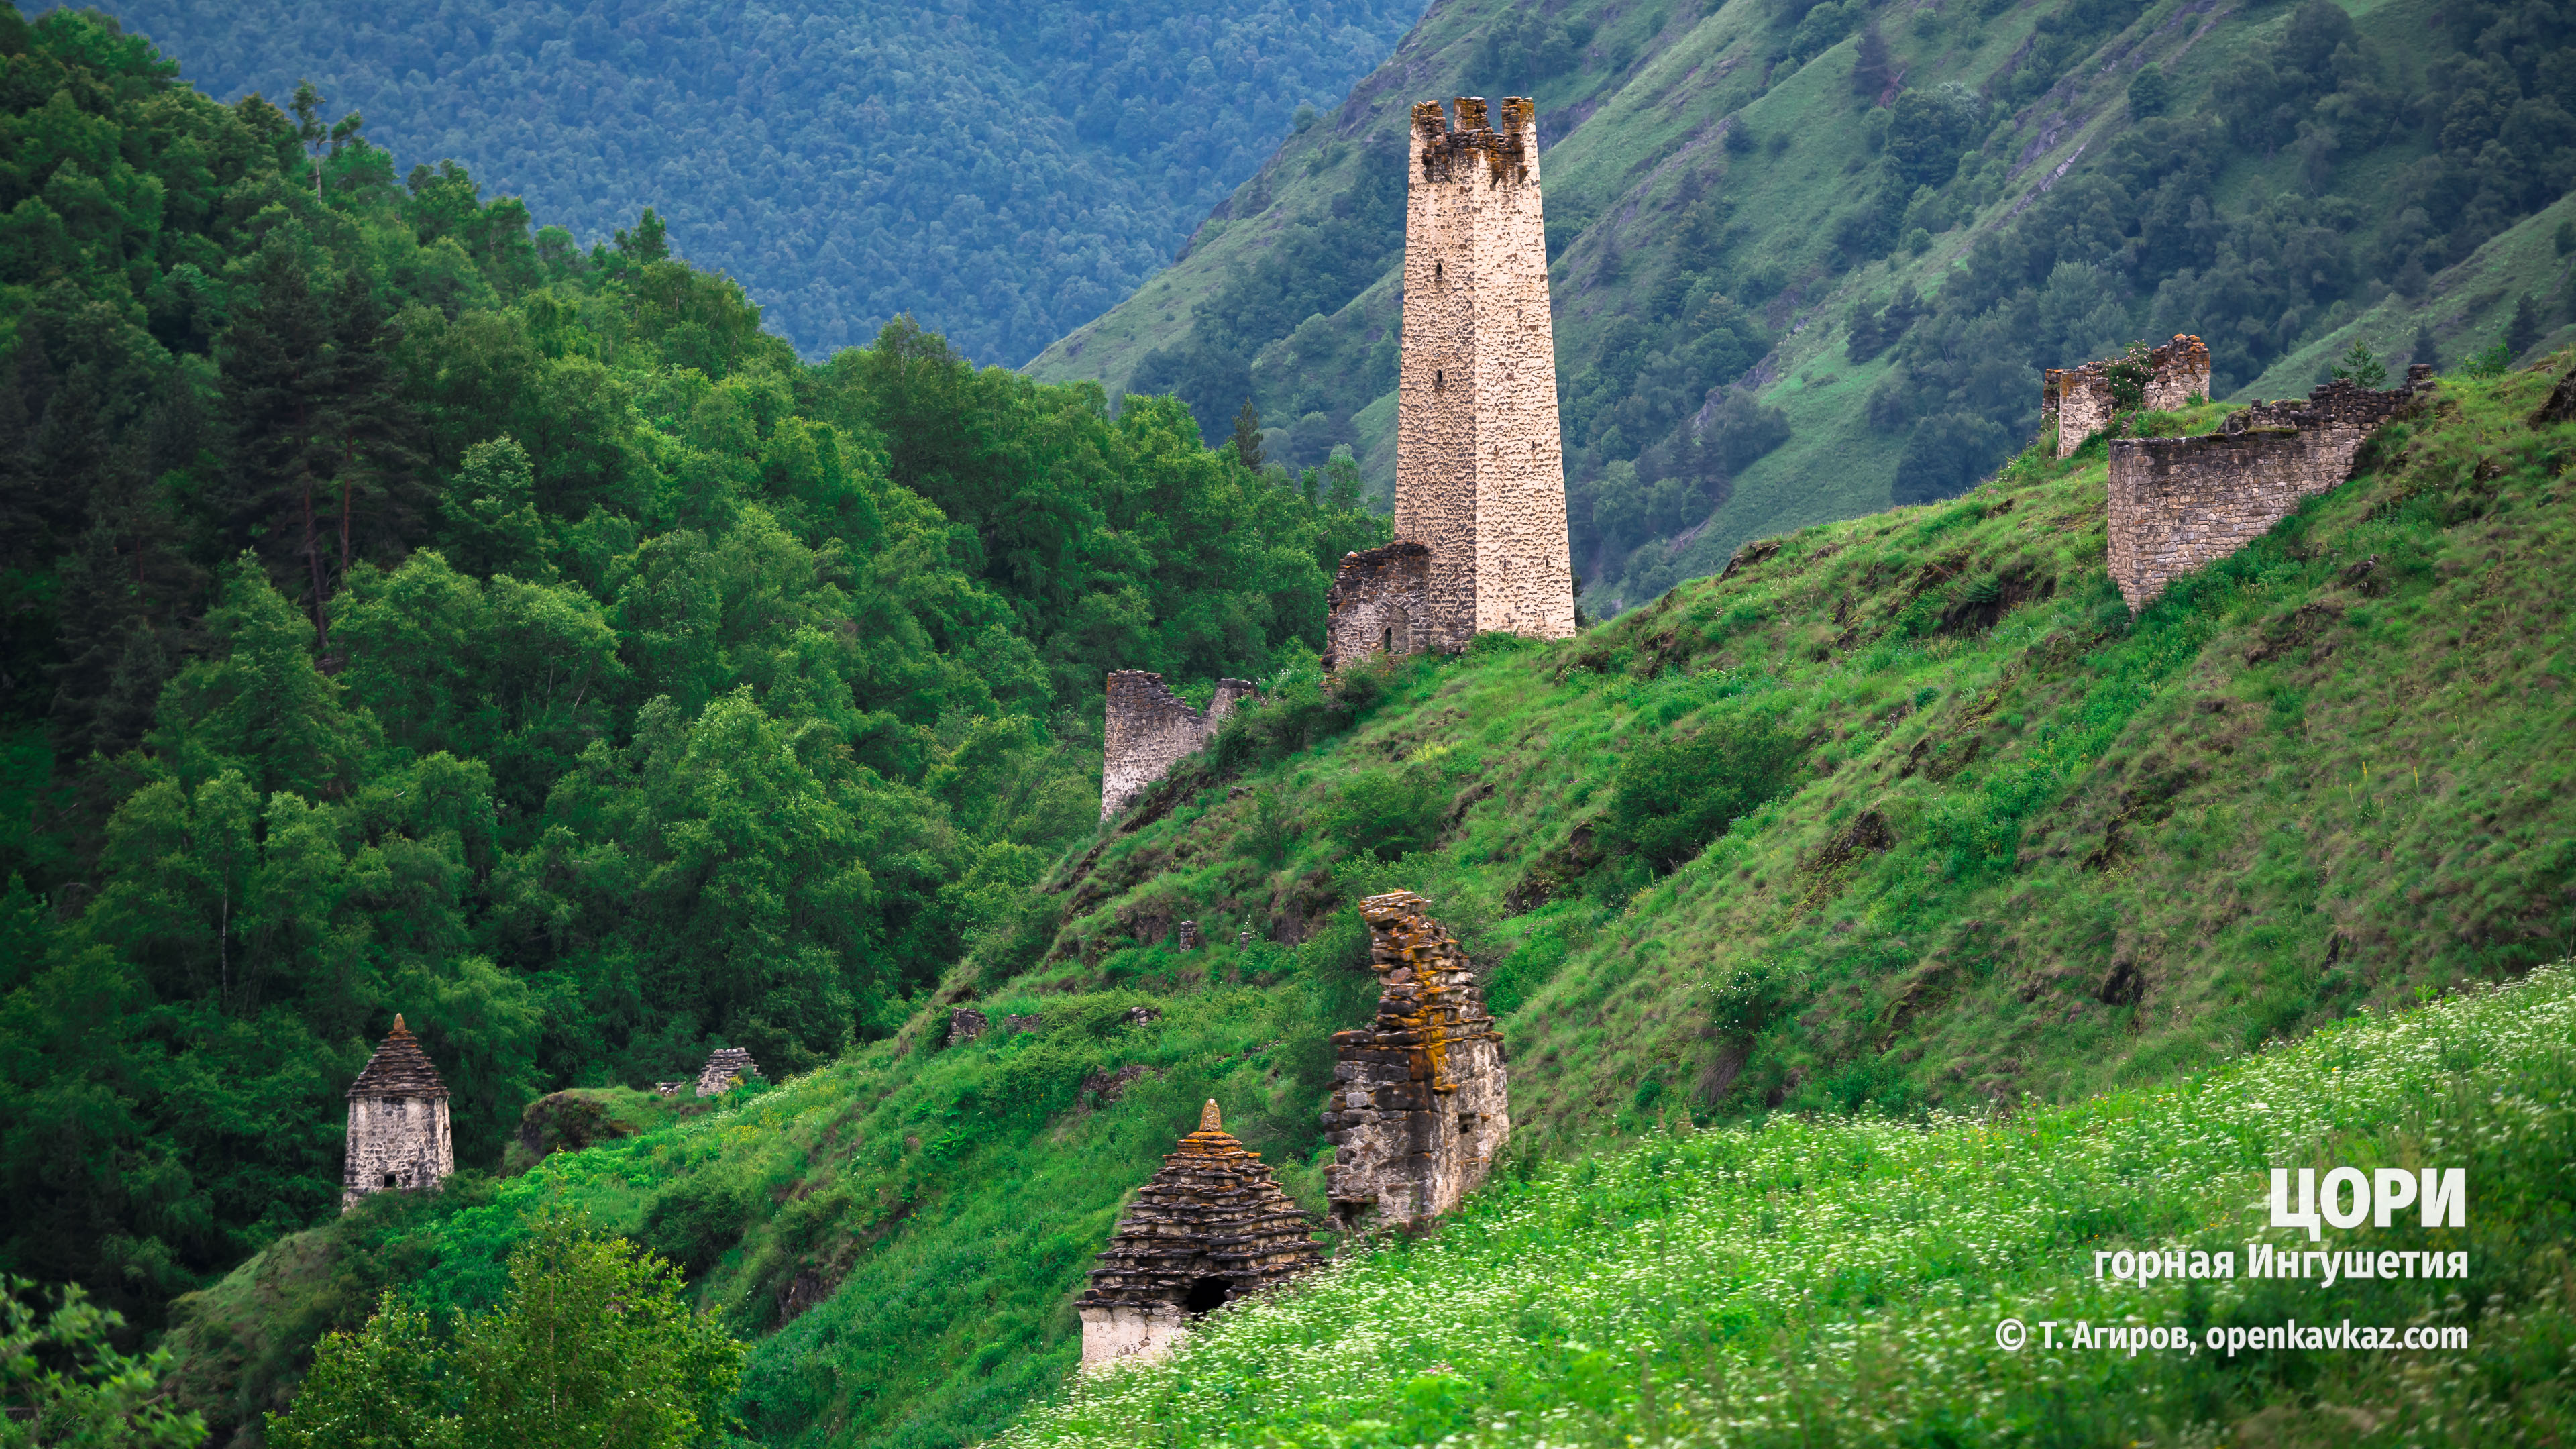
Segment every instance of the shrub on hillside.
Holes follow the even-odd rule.
[[[1374,768],[1353,772],[1318,818],[1321,828],[1347,850],[1386,863],[1431,845],[1438,834],[1444,803],[1437,771],[1422,764],[1401,768]]]
[[[1691,859],[1710,841],[1724,834],[1732,821],[1782,793],[1790,785],[1805,754],[1804,740],[1767,719],[1736,718],[1712,723],[1689,735],[1668,739],[1633,752],[1621,763],[1607,824],[1611,838],[1662,870]]]

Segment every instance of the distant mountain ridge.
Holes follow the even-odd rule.
[[[1580,0],[1550,14],[1479,0],[1442,0],[1323,125],[1295,136],[1201,227],[1176,265],[1030,365],[1035,376],[1180,395],[1214,428],[1252,394],[1292,465],[1347,442],[1382,490],[1392,479],[1405,107],[1459,93],[1531,93],[1539,102],[1575,567],[1598,614],[1647,601],[1679,579],[1715,571],[1744,539],[1961,491],[2035,431],[2038,373],[2186,331],[2209,339],[2221,395],[2299,395],[2357,340],[2398,372],[2409,359],[2450,363],[2502,343],[2525,359],[2562,341],[2571,306],[2567,187],[2576,180],[2576,27],[2563,10],[2397,0],[2219,5],[2207,0],[1955,0],[1947,6],[1769,0],[1637,5]]]
[[[305,0],[253,0],[214,8],[171,0],[118,0],[109,10],[187,65],[187,78],[225,100],[256,89],[281,103],[301,78],[374,121],[369,134],[409,162],[454,157],[495,192],[522,194],[533,211],[595,242],[656,206],[682,256],[740,279],[776,328],[808,356],[865,343],[896,313],[908,311],[980,362],[1015,365],[1117,301],[1166,262],[1196,219],[1258,166],[1307,102],[1326,104],[1378,60],[1420,11],[1416,0],[1269,0],[1211,10],[1171,0],[1110,8],[1080,0],[1021,5],[709,5],[689,0],[634,0],[609,6],[399,3],[356,10]]]

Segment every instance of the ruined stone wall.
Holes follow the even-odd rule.
[[[344,1209],[370,1193],[393,1189],[422,1189],[435,1187],[455,1169],[448,1103],[444,1098],[356,1096],[349,1099],[344,1169]]]
[[[1101,819],[1109,819],[1145,788],[1163,777],[1174,764],[1203,747],[1241,700],[1257,696],[1257,687],[1247,680],[1219,679],[1207,710],[1197,711],[1165,687],[1161,674],[1145,671],[1116,671],[1108,674]]]
[[[1416,105],[1411,136],[1402,350],[1399,381],[1396,536],[1427,545],[1431,620],[1417,622],[1417,647],[1455,650],[1486,629],[1554,639],[1574,632],[1574,610],[1533,103],[1507,97],[1495,128],[1480,97],[1460,97],[1454,129],[1438,103]]]
[[[1328,611],[1324,665],[1328,669],[1381,652],[1402,655],[1433,646],[1430,549],[1420,542],[1408,540],[1345,555],[1327,597]]]
[[[1427,914],[1427,901],[1412,892],[1399,891],[1364,899],[1361,910],[1372,932],[1371,967],[1382,980],[1382,998],[1370,1026],[1334,1035],[1337,1063],[1323,1122],[1336,1159],[1327,1176],[1335,1218],[1347,1228],[1370,1218],[1404,1223],[1450,1211],[1484,1178],[1509,1134],[1507,1077],[1502,1043],[1460,948]]]
[[[2306,401],[2261,403],[2230,415],[2221,432],[2205,436],[2111,440],[2109,458],[2108,569],[2134,613],[2147,606],[2177,577],[2228,556],[2272,528],[2310,495],[2329,491],[2350,477],[2355,459],[2369,436],[2429,386],[2429,368],[2417,367],[2401,388],[2378,392],[2339,381],[2317,388]]]
[[[2105,359],[2069,369],[2043,369],[2042,438],[2055,440],[2057,457],[2070,456],[2090,435],[2109,426],[2115,416],[2109,371],[2120,359]],[[2210,353],[2198,336],[2177,334],[2169,343],[2149,351],[2151,374],[2143,389],[2142,408],[2169,412],[2184,407],[2193,396],[2207,397],[2211,378]]]
[[[758,1067],[746,1048],[719,1048],[712,1052],[695,1083],[695,1095],[702,1097],[719,1095],[758,1075]]]

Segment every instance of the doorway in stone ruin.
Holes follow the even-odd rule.
[[[1202,1277],[1192,1283],[1183,1304],[1185,1312],[1193,1316],[1207,1313],[1223,1305],[1229,1297],[1231,1285],[1228,1280],[1218,1277]]]

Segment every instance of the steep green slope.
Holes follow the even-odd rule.
[[[2576,1417],[2565,1386],[2576,1322],[2565,1295],[2561,1243],[2576,1224],[2576,971],[2559,964],[2503,989],[2350,1023],[2180,1083],[2017,1113],[1903,1124],[1830,1116],[1669,1135],[1489,1189],[1431,1238],[1389,1243],[1352,1264],[1218,1316],[1168,1362],[1099,1376],[1004,1435],[1002,1445],[1853,1444],[2264,1442],[2477,1445],[2558,1440]],[[2438,1164],[2462,1169],[2469,1202],[2463,1226],[2425,1227],[2414,1210],[2320,1240],[2269,1225],[2267,1168]],[[2460,1278],[2385,1277],[2289,1280],[2253,1276],[2254,1242],[2277,1250],[2461,1258]],[[2176,1281],[2096,1278],[2094,1258],[2169,1253],[2204,1276]],[[1997,1346],[2005,1321],[2027,1331],[2026,1343]]]
[[[1515,1136],[1507,1178],[1657,1127],[1823,1109],[1905,1115],[2153,1087],[2277,1038],[2565,956],[2576,930],[2576,810],[2566,786],[2576,576],[2566,495],[2576,424],[2526,427],[2550,375],[2447,381],[2427,415],[2386,434],[2367,472],[2132,620],[2103,573],[2103,455],[2027,456],[1965,499],[1806,530],[1609,625],[1552,645],[1489,637],[1459,659],[1414,659],[1321,682],[1303,668],[1025,898],[1015,920],[983,937],[900,1034],[714,1116],[563,1156],[501,1186],[469,1179],[438,1199],[380,1203],[273,1250],[182,1308],[173,1341],[210,1416],[232,1427],[283,1393],[313,1332],[361,1313],[387,1262],[428,1303],[483,1302],[508,1246],[541,1211],[580,1210],[689,1264],[705,1295],[759,1333],[742,1409],[765,1441],[957,1444],[990,1434],[1075,1360],[1072,1296],[1119,1208],[1206,1096],[1316,1209],[1329,1032],[1358,1020],[1370,992],[1352,900],[1397,885],[1422,891],[1475,957],[1510,1046]],[[946,1047],[947,1011],[962,1002],[1043,1024]],[[1178,920],[1197,919],[1212,945],[1175,950]],[[2158,425],[2211,427],[2215,406]]]
[[[1745,538],[1959,492],[2032,435],[2038,369],[2111,354],[2130,339],[2190,331],[2210,340],[2221,395],[2302,393],[2357,336],[2401,363],[2426,339],[2445,362],[2495,344],[2526,295],[2535,329],[2513,351],[2545,350],[2574,303],[2550,205],[2576,177],[2576,34],[2559,11],[2401,1],[2215,8],[2188,0],[2051,0],[1942,7],[1734,0],[1711,7],[1577,3],[1540,21],[1520,6],[1439,3],[1328,122],[1294,138],[1203,225],[1181,262],[1031,364],[1037,376],[1098,378],[1113,390],[1179,392],[1212,428],[1250,391],[1293,462],[1350,441],[1382,488],[1390,478],[1405,106],[1458,91],[1534,93],[1540,112],[1576,570],[1605,615],[1718,566]]]
[[[864,343],[905,311],[980,362],[1013,365],[1122,298],[1168,260],[1197,218],[1250,174],[1308,106],[1326,105],[1383,56],[1420,11],[1411,0],[1317,0],[1226,6],[1058,3],[998,6],[625,4],[603,10],[575,4],[411,3],[356,9],[309,0],[263,0],[212,7],[175,0],[119,0],[105,9],[188,64],[191,79],[225,99],[260,90],[279,102],[308,79],[336,106],[366,115],[376,139],[412,159],[450,158],[590,243],[657,206],[685,256],[735,277],[767,311],[773,327],[810,357]]]
[[[1107,409],[1101,391],[974,367],[912,325],[807,367],[731,281],[670,259],[650,226],[588,256],[551,246],[516,198],[485,201],[457,167],[405,188],[390,152],[343,134],[316,175],[294,118],[255,96],[227,107],[177,81],[176,66],[99,15],[58,9],[30,24],[0,9],[0,886],[0,1273],[82,1285],[148,1328],[166,1301],[340,1207],[343,1090],[398,1013],[407,1013],[457,1092],[456,1145],[467,1164],[494,1166],[527,1098],[569,1085],[641,1084],[690,1072],[718,1040],[786,1073],[898,1028],[976,935],[1010,926],[1022,891],[1095,826],[1102,671],[1142,666],[1202,680],[1314,657],[1331,559],[1384,536],[1343,487],[1286,488],[1203,446],[1177,405]]]

